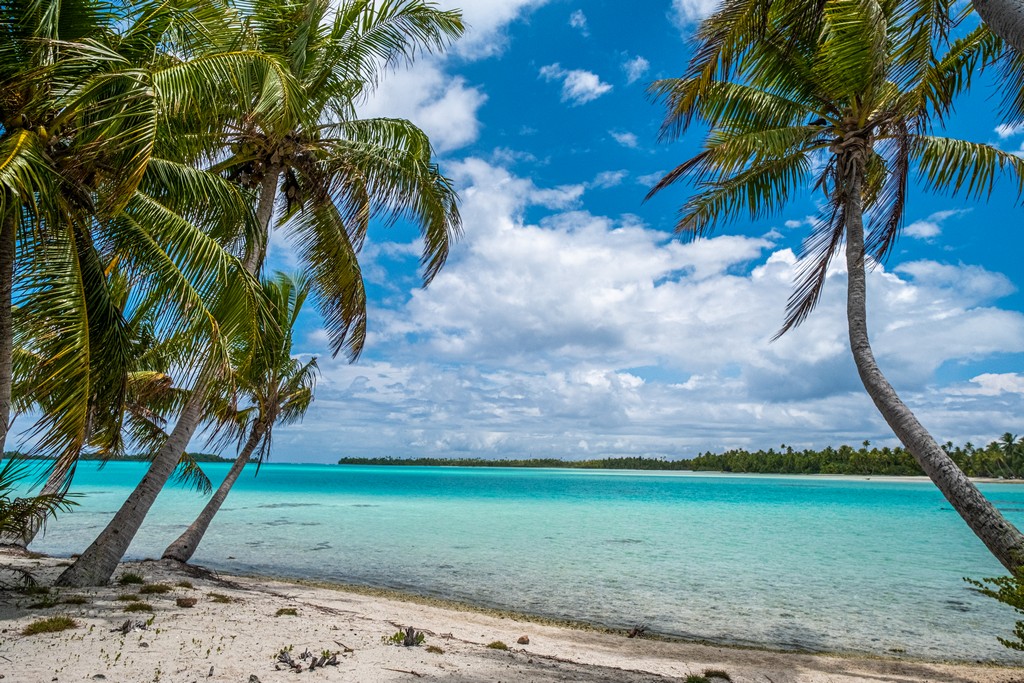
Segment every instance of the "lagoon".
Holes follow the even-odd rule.
[[[1002,647],[994,637],[1012,632],[1013,611],[971,590],[961,579],[1001,575],[1002,570],[930,482],[830,477],[542,469],[308,465],[270,463],[243,473],[192,561],[225,572],[304,578],[388,588],[486,606],[616,627],[646,624],[650,631],[692,639],[776,648],[1019,663],[1024,659]],[[83,462],[71,490],[83,494],[75,511],[50,523],[31,549],[58,556],[79,552],[100,531],[144,473],[144,463],[114,462],[101,469],[93,462]],[[171,488],[163,492],[129,552],[129,558],[157,557],[202,507],[206,499],[191,490]],[[986,483],[980,487],[1016,525],[1024,524],[1024,485]],[[226,472],[228,464],[202,464],[215,486]]]

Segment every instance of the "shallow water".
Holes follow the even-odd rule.
[[[799,649],[886,654],[901,651],[916,657],[1023,662],[994,639],[1012,632],[1013,611],[970,590],[961,578],[1001,575],[1001,568],[930,483],[805,477],[530,469],[372,467],[268,464],[253,478],[253,467],[242,475],[192,561],[225,571],[311,578],[393,588],[520,611],[615,626],[646,624],[651,631],[714,641]],[[111,463],[99,471],[93,462],[80,465],[72,490],[84,494],[79,508],[51,523],[32,548],[60,556],[81,551],[107,522],[145,471],[141,463]],[[173,487],[163,492],[129,552],[130,558],[158,557],[205,503],[203,496]],[[991,484],[980,487],[1017,525],[1024,524],[1024,485]],[[216,485],[229,465],[202,465]]]

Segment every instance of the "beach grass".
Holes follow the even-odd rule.
[[[69,617],[61,615],[48,618],[31,623],[22,630],[22,634],[27,636],[45,633],[52,633],[74,628],[77,628],[78,624],[75,620]]]
[[[153,612],[154,610],[153,606],[148,603],[142,602],[134,602],[123,607],[123,612]]]
[[[174,589],[167,584],[157,583],[155,584],[150,584],[142,585],[139,590],[139,594],[162,594],[170,592]]]

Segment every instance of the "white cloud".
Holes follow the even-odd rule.
[[[969,213],[969,209],[963,210],[948,210],[936,212],[929,215],[926,219],[915,221],[905,226],[903,230],[904,234],[910,237],[927,241],[931,241],[941,233],[942,229],[942,223],[949,218]]]
[[[607,171],[599,173],[590,184],[590,187],[602,188],[605,189],[620,185],[624,179],[628,176],[628,171],[624,170],[618,170],[614,171]]]
[[[639,55],[631,59],[626,60],[622,65],[627,77],[627,84],[632,84],[644,76],[647,72],[650,66],[649,61],[643,57]]]
[[[610,135],[622,146],[630,148],[636,148],[638,144],[638,139],[636,135],[630,132],[610,131]]]
[[[465,35],[456,44],[455,51],[465,58],[480,59],[500,54],[507,44],[505,29],[508,25],[547,3],[549,0],[482,0],[471,2],[460,0],[439,0],[438,5],[443,9],[460,9],[467,28]]]
[[[1005,139],[1009,137],[1017,135],[1024,132],[1024,123],[1018,123],[1014,124],[1000,124],[993,130],[999,137],[1001,139]]]
[[[647,174],[641,175],[637,177],[637,183],[648,188],[652,187],[660,181],[665,176],[665,172],[660,170]]]
[[[574,28],[580,31],[581,34],[586,37],[589,36],[589,31],[586,17],[582,10],[575,10],[570,16],[569,25]]]
[[[612,86],[601,81],[597,75],[591,72],[583,70],[564,70],[557,62],[543,67],[539,71],[539,75],[547,81],[562,81],[562,102],[570,102],[574,105],[580,105],[594,100],[611,90]]]
[[[423,58],[411,67],[388,74],[378,89],[359,108],[360,116],[366,118],[381,116],[407,118],[427,132],[435,148],[441,152],[450,151],[472,143],[478,138],[480,125],[476,114],[487,98],[480,89],[468,85],[463,77],[452,77],[444,73],[442,64],[435,59]]]
[[[584,185],[545,188],[481,159],[467,159],[448,168],[459,185],[467,234],[448,265],[427,290],[410,287],[403,300],[371,313],[374,348],[387,346],[388,361],[368,357],[355,366],[322,358],[323,377],[314,407],[301,429],[284,428],[288,447],[329,460],[346,454],[594,457],[598,454],[692,455],[697,450],[790,443],[796,446],[870,440],[892,444],[892,437],[863,392],[849,355],[845,319],[845,265],[837,259],[818,308],[804,325],[772,344],[795,274],[796,256],[765,237],[724,236],[683,245],[631,216],[605,217],[580,210]],[[939,366],[1001,353],[1024,353],[1024,315],[995,307],[993,301],[1011,288],[1006,278],[976,266],[915,261],[889,271],[880,267],[868,273],[870,323],[876,356],[903,397],[941,440],[982,442],[1006,430],[1024,410],[1024,375],[980,375],[950,387],[935,383]]]
[[[692,26],[708,16],[718,8],[719,0],[673,0],[672,5],[672,16],[675,22],[681,27],[687,30],[688,34],[692,29]]]

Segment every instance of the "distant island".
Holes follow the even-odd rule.
[[[105,458],[95,455],[83,454],[79,459],[83,461],[132,462],[146,462],[152,459],[150,454],[137,454],[125,455],[112,458]],[[234,457],[227,458],[216,454],[206,453],[191,453],[190,455],[195,462],[200,463],[209,463],[234,462]],[[8,459],[15,458],[33,460],[47,460],[47,458],[36,455],[26,454],[16,451],[5,451],[4,455],[4,459]]]
[[[859,449],[846,445],[835,448],[796,450],[784,444],[777,449],[751,451],[734,449],[718,454],[708,452],[690,459],[671,460],[657,457],[629,457],[571,460],[547,458],[513,459],[443,458],[344,457],[339,460],[338,465],[367,465],[545,468],[675,471],[704,471],[776,474],[821,474],[899,476],[924,476],[923,472],[909,453],[901,447],[872,447],[865,441]],[[969,442],[960,447],[947,442],[944,447],[958,465],[968,476],[1015,479],[1024,478],[1024,447],[1014,439],[995,441],[984,447],[977,447]]]

